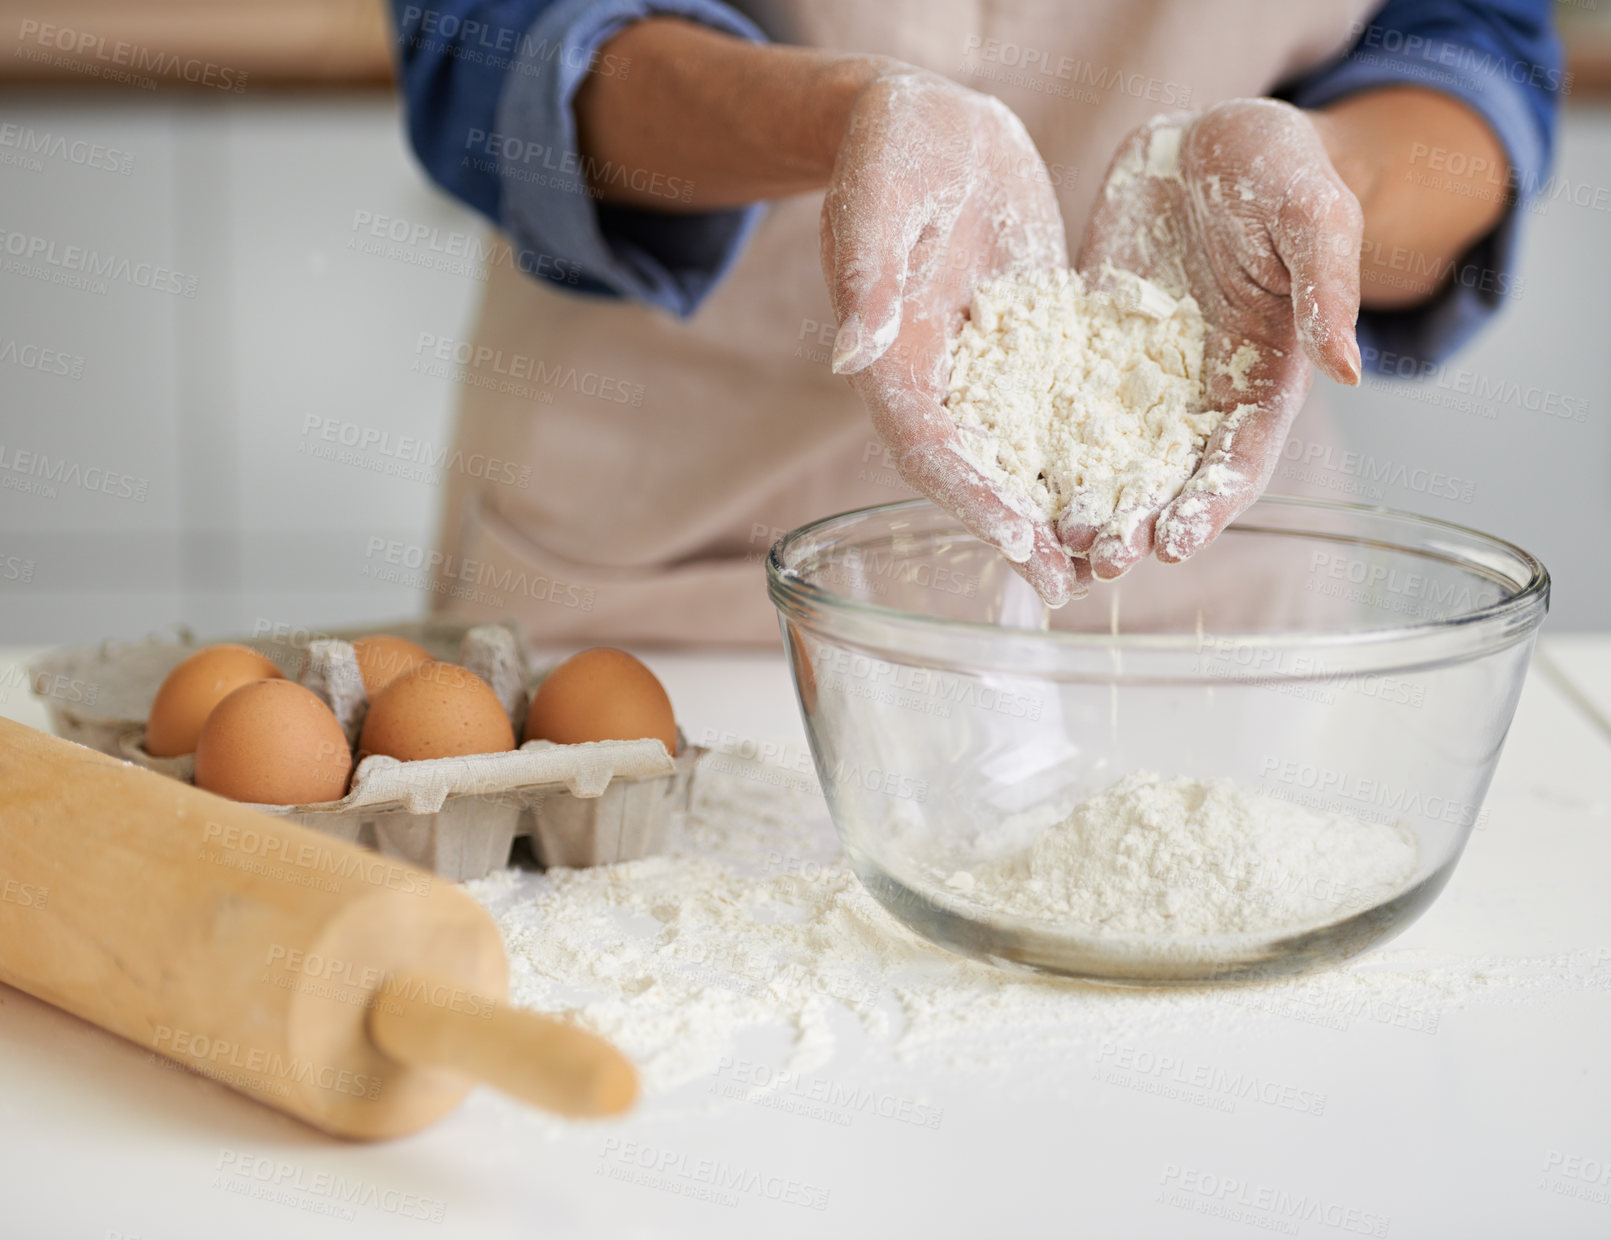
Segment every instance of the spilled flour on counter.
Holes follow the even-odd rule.
[[[975,464],[999,484],[1026,495],[1053,523],[1062,516],[1107,535],[1128,536],[1142,516],[1178,496],[1200,463],[1209,438],[1223,418],[1220,410],[1204,409],[1204,320],[1193,297],[1177,297],[1134,273],[1109,269],[1112,291],[1088,289],[1079,272],[1053,269],[987,281],[976,290],[968,319],[953,345],[947,407]],[[1231,379],[1244,378],[1253,356],[1233,359]],[[1211,469],[1193,488],[1213,493],[1219,484]]]
[[[882,1052],[877,1062],[928,1064],[1007,1077],[1043,1066],[1046,1083],[1067,1077],[1072,1056],[1089,1063],[1114,1043],[1195,1045],[1214,1031],[1238,1036],[1295,1022],[1339,1032],[1375,1026],[1387,1038],[1436,1032],[1442,1014],[1479,996],[1501,1001],[1534,1001],[1538,994],[1611,989],[1611,949],[1592,957],[1455,958],[1423,952],[1386,951],[1316,974],[1224,989],[1110,990],[1014,973],[950,954],[917,938],[874,901],[843,861],[814,782],[786,769],[723,759],[696,774],[693,808],[672,823],[665,856],[583,870],[503,870],[465,886],[498,920],[511,962],[511,998],[521,1006],[569,1015],[613,1041],[637,1063],[647,1093],[658,1094],[712,1075],[746,1035],[783,1036],[779,1069],[805,1074],[862,1045]]]
[[[1151,938],[1272,933],[1318,927],[1379,904],[1397,894],[1415,874],[1419,850],[1414,834],[1401,827],[1318,811],[1256,792],[1229,779],[1162,778],[1151,772],[1133,772],[1090,799],[1015,855],[953,873],[946,884],[966,902],[999,913],[1071,923],[1098,935]]]

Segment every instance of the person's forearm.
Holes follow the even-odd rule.
[[[821,188],[826,184],[856,96],[873,77],[897,63],[886,59],[771,45],[757,45],[677,18],[651,18],[632,24],[606,43],[600,65],[630,61],[630,74],[590,73],[574,102],[581,153],[591,187],[605,201],[667,209],[664,196],[632,189],[645,173],[678,178],[692,189],[680,205],[691,210],[729,207]]]
[[[1360,200],[1366,222],[1361,265],[1361,305],[1371,309],[1398,309],[1421,303],[1444,287],[1461,255],[1500,220],[1508,200],[1508,160],[1498,140],[1476,111],[1445,95],[1414,87],[1395,87],[1356,94],[1311,114],[1339,174]]]

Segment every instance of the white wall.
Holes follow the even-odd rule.
[[[372,448],[345,462],[316,455],[326,445],[308,422],[449,446],[454,389],[444,380],[410,372],[419,333],[465,336],[481,288],[473,276],[432,267],[479,227],[473,216],[429,189],[407,155],[390,98],[341,96],[164,102],[15,93],[0,100],[0,119],[27,133],[93,142],[133,157],[127,174],[0,143],[0,223],[7,251],[22,237],[63,248],[75,244],[197,278],[191,298],[112,278],[103,293],[39,281],[10,267],[0,279],[0,642],[74,640],[137,634],[180,619],[206,634],[249,627],[260,619],[334,625],[417,613],[426,605],[418,589],[373,580],[373,538],[430,547],[438,492],[430,480],[379,473],[392,459]],[[1485,401],[1492,418],[1440,406],[1423,398],[1453,399],[1435,384],[1404,395],[1380,383],[1340,396],[1349,437],[1375,457],[1438,468],[1472,484],[1469,504],[1389,485],[1382,500],[1506,535],[1541,556],[1556,575],[1555,629],[1611,628],[1605,537],[1611,526],[1611,341],[1611,214],[1561,201],[1531,223],[1522,294],[1478,345],[1437,378],[1450,387],[1515,379],[1522,397]],[[1611,112],[1575,113],[1567,123],[1560,170],[1574,182],[1605,186],[1611,176]],[[41,453],[77,472],[51,496],[18,490],[17,451]],[[356,220],[385,216],[433,231],[428,241],[371,254]],[[1583,423],[1528,411],[1529,388],[1587,403]],[[13,359],[30,347],[68,354],[80,378],[30,368]],[[97,469],[147,484],[143,500],[81,485]],[[48,276],[67,269],[35,262]]]
[[[100,463],[150,483],[141,501],[64,486],[52,497],[0,488],[0,641],[92,639],[111,634],[137,634],[179,619],[206,633],[249,627],[259,619],[326,625],[419,613],[426,604],[420,591],[365,576],[381,560],[366,553],[373,537],[430,547],[439,492],[430,480],[377,473],[395,461],[374,447],[344,461],[314,455],[341,448],[308,431],[310,418],[347,436],[372,431],[449,446],[453,388],[444,380],[409,374],[419,331],[462,336],[479,297],[477,278],[423,266],[479,228],[473,215],[430,189],[406,153],[392,99],[344,97],[136,105],[97,97],[62,104],[12,96],[0,114],[26,131],[96,142],[134,156],[128,175],[41,156],[39,169],[0,165],[1,229],[65,244],[79,243],[197,277],[193,298],[112,280],[103,295],[0,271],[0,338],[65,351],[83,360],[82,379],[0,363],[1,443],[87,466]],[[354,221],[385,216],[430,231],[430,239],[377,255],[359,247],[376,241]],[[32,563],[32,581],[21,582],[6,556]]]

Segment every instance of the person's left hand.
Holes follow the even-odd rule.
[[[1225,412],[1197,470],[1180,495],[1157,511],[1126,514],[1127,536],[1107,534],[1064,518],[1057,535],[1075,555],[1087,555],[1096,578],[1115,579],[1153,550],[1163,562],[1183,561],[1213,539],[1262,492],[1275,468],[1290,424],[1309,390],[1312,362],[1333,379],[1351,385],[1360,380],[1361,360],[1354,334],[1360,296],[1361,207],[1332,165],[1319,133],[1306,113],[1283,102],[1263,99],[1227,101],[1199,113],[1160,117],[1131,133],[1117,151],[1075,265],[1092,288],[1107,287],[1109,268],[1135,271],[1177,296],[1189,293],[1199,304],[1207,325],[1203,369],[1207,406]]]

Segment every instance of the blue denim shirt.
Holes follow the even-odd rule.
[[[553,257],[531,273],[573,291],[636,299],[682,316],[692,315],[734,262],[765,207],[697,212],[661,211],[601,202],[587,192],[588,178],[647,176],[643,171],[583,166],[571,101],[587,72],[630,72],[601,48],[622,26],[653,15],[679,16],[758,43],[766,37],[748,18],[716,0],[394,0],[400,74],[412,146],[432,180],[504,229],[521,250]],[[1420,85],[1461,99],[1483,116],[1503,145],[1511,166],[1506,184],[1518,197],[1499,224],[1456,264],[1446,289],[1431,302],[1405,311],[1361,313],[1358,333],[1367,368],[1393,374],[1405,358],[1435,362],[1463,343],[1512,292],[1520,206],[1545,183],[1558,99],[1567,87],[1559,44],[1550,25],[1548,0],[1386,0],[1346,53],[1277,91],[1300,107],[1318,107],[1359,91],[1391,85]],[[669,179],[652,190],[673,199],[688,190]]]

